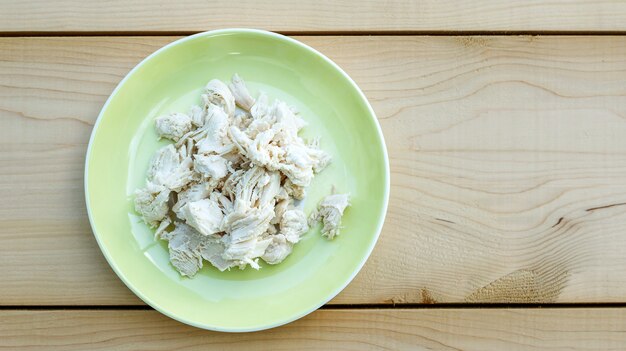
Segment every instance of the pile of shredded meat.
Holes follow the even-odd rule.
[[[135,208],[149,226],[156,228],[155,236],[168,242],[171,263],[182,275],[192,277],[201,269],[205,260],[222,271],[235,267],[243,269],[248,265],[259,270],[259,258],[270,264],[281,263],[291,252],[293,247],[317,220],[323,223],[322,235],[332,240],[339,232],[343,212],[349,204],[349,195],[331,194],[321,201],[318,209],[308,218],[301,208],[301,203],[314,176],[329,164],[330,156],[319,148],[319,140],[307,142],[297,135],[306,124],[292,107],[279,100],[271,102],[263,92],[255,100],[250,94],[243,80],[235,73],[229,86],[216,78],[208,83],[202,96],[203,106],[192,106],[188,114],[174,113],[156,119],[156,129],[160,137],[170,139],[173,143],[159,149],[153,158],[147,174],[147,186],[136,191]]]

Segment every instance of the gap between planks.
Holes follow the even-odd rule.
[[[533,304],[519,303],[515,304],[499,303],[476,303],[472,304],[458,303],[424,304],[413,303],[409,304],[328,304],[320,307],[319,310],[410,310],[453,309],[457,310],[488,309],[573,309],[596,308],[604,309],[619,308],[617,309],[626,308],[626,302],[621,302],[617,303],[567,303]],[[0,311],[53,311],[57,310],[88,311],[105,311],[114,310],[137,311],[149,311],[154,309],[148,305],[31,305],[27,306],[11,305],[0,306]]]
[[[570,31],[558,30],[543,30],[535,31],[531,30],[511,31],[447,31],[437,30],[433,31],[425,30],[394,30],[386,31],[381,31],[270,31],[287,36],[460,36],[518,36],[523,35],[540,36],[607,36],[626,35],[626,31],[586,31],[574,30]],[[83,31],[27,31],[5,32],[0,31],[0,37],[98,37],[102,36],[123,37],[127,36],[131,37],[136,36],[187,36],[202,33],[199,31]]]

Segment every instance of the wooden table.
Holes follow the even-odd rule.
[[[107,1],[0,1],[0,265],[0,350],[119,350],[258,349],[284,350],[307,349],[465,349],[626,349],[626,36],[626,3],[615,1],[433,1],[376,1],[342,2],[323,0],[295,6],[292,1]],[[181,36],[222,27],[256,27],[292,35],[330,57],[347,71],[365,92],[378,115],[387,141],[392,173],[391,201],[385,225],[376,249],[360,274],[343,292],[322,309],[294,323],[268,331],[236,335],[203,331],[176,322],[148,308],[124,286],[106,263],[90,231],[83,198],[83,166],[88,137],[102,104],[122,77],[146,55]]]

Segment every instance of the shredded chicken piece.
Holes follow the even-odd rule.
[[[197,105],[193,105],[190,109],[189,111],[189,115],[191,119],[193,126],[197,127],[201,127],[204,123],[205,116],[205,112],[201,107]]]
[[[214,105],[208,105],[206,119],[203,126],[199,129],[193,139],[197,141],[198,154],[221,153],[230,148],[227,138],[227,131],[229,124],[229,117],[221,108]]]
[[[214,105],[222,108],[227,115],[232,116],[235,110],[235,99],[232,93],[226,85],[221,81],[216,79],[212,79],[205,87],[206,93],[201,96],[206,106]]]
[[[261,257],[263,260],[269,264],[277,264],[283,261],[292,251],[292,244],[287,241],[286,237],[282,234],[277,234],[272,236],[272,241],[268,246],[265,252]]]
[[[212,240],[207,240],[207,241],[201,253],[202,258],[210,262],[210,263],[221,271],[224,271],[231,268],[237,265],[234,261],[225,259],[224,260],[223,255],[225,250],[225,246],[220,239],[216,239]]]
[[[179,271],[181,275],[190,277],[194,276],[199,269],[203,267],[201,252],[203,248],[203,239],[201,235],[196,232],[190,227],[182,223],[176,223],[176,227],[173,231],[162,234],[161,238],[168,241],[168,245],[170,256],[170,260],[173,266]]]
[[[180,113],[173,113],[166,116],[162,116],[156,119],[155,121],[157,132],[160,136],[166,138],[170,139],[174,141],[177,141],[192,129],[192,118],[187,115]]]
[[[181,215],[180,210],[189,202],[194,202],[209,197],[215,187],[214,184],[207,182],[201,182],[197,183],[193,183],[183,190],[177,194],[177,198],[175,203],[172,208],[172,209],[177,215],[180,219]]]
[[[180,209],[179,216],[186,221],[187,224],[194,228],[200,233],[205,236],[209,236],[221,232],[221,224],[224,216],[218,202],[212,197],[211,197],[193,202],[189,202]]]
[[[288,178],[284,183],[284,190],[285,188],[287,194],[292,197],[298,200],[303,200],[306,196],[306,191],[304,187],[297,185],[293,184]]]
[[[329,164],[331,157],[320,148],[318,139],[307,142],[297,134],[307,125],[294,108],[279,100],[270,102],[268,95],[261,92],[255,101],[242,78],[235,74],[228,86],[217,79],[210,80],[201,96],[203,105],[190,107],[188,114],[174,113],[155,119],[156,130],[159,136],[175,142],[158,150],[152,160],[147,173],[147,186],[135,192],[135,209],[149,226],[155,228],[155,238],[168,241],[171,265],[183,276],[192,277],[202,268],[204,259],[221,271],[250,266],[255,269],[261,268],[261,260],[269,264],[278,264],[286,258],[309,229],[307,218],[300,205],[313,178]],[[320,203],[320,209],[315,216],[324,222],[323,236],[331,238],[338,234],[342,214],[348,204],[347,195],[331,195]]]
[[[161,185],[157,185],[153,183],[149,182],[145,188],[139,189],[135,192],[135,210],[142,215],[143,220],[151,227],[155,227],[158,223],[166,217],[169,209],[168,205],[170,190]]]
[[[310,223],[322,220],[323,226],[322,231],[322,235],[330,240],[339,234],[341,227],[341,221],[344,211],[349,205],[349,194],[333,194],[327,196],[319,203],[317,211],[312,213],[310,219]]]
[[[157,151],[151,165],[147,175],[148,181],[158,185],[163,186],[173,191],[179,191],[193,180],[192,161],[191,157],[182,157],[180,153],[176,150],[171,143]]]
[[[194,170],[205,178],[217,180],[224,178],[227,174],[227,160],[219,155],[196,155],[194,162]]]
[[[234,74],[231,80],[229,87],[234,97],[236,105],[240,106],[243,110],[249,111],[255,102],[254,98],[250,94],[243,80],[236,74]]]
[[[308,226],[306,214],[303,211],[296,209],[286,211],[283,215],[280,224],[280,233],[285,236],[285,238],[289,243],[295,244],[299,241],[301,236],[307,232],[309,228]]]

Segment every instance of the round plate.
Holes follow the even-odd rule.
[[[155,309],[177,320],[201,328],[223,331],[254,331],[282,325],[310,313],[334,297],[355,277],[374,247],[383,223],[388,201],[389,185],[389,165],[382,134],[371,106],[354,82],[333,62],[315,50],[293,39],[269,32],[243,29],[229,29],[202,33],[178,40],[160,49],[142,61],[120,82],[105,104],[93,129],[86,158],[85,173],[86,204],[93,232],[104,255],[115,272],[134,293]],[[333,185],[341,192],[350,192],[352,206],[345,211],[342,234],[331,241],[322,238],[317,227],[306,234],[287,259],[275,267],[264,263],[259,271],[250,268],[220,272],[208,263],[193,279],[181,277],[170,264],[166,242],[153,239],[153,233],[133,210],[133,192],[144,185],[149,162],[156,149],[167,144],[166,140],[158,141],[153,122],[157,116],[172,112],[186,112],[191,105],[200,102],[200,94],[205,84],[215,77],[227,82],[234,73],[238,73],[247,83],[253,96],[264,90],[271,98],[279,98],[296,107],[309,125],[303,132],[304,137],[321,136],[321,147],[332,155],[333,163],[316,177],[307,191],[305,209],[308,214],[323,197],[329,194]]]

